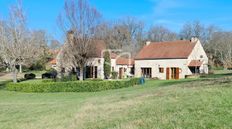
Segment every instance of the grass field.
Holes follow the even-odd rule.
[[[217,129],[222,128],[232,128],[232,76],[228,74],[220,74],[201,79],[193,79],[174,81],[147,81],[146,85],[114,90],[92,93],[31,93],[9,92],[0,87],[0,129],[6,129],[75,129],[79,128],[94,129],[140,129],[161,128],[165,129],[174,128],[213,128]]]

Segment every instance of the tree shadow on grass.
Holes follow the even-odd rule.
[[[197,81],[200,81],[197,79],[183,79],[179,80],[166,80],[159,83],[158,85],[163,87],[164,86],[170,86],[180,84],[189,83]]]
[[[220,78],[225,77],[232,76],[232,73],[224,73],[222,74],[211,74],[204,77],[201,78]]]
[[[232,78],[232,73],[225,73],[223,74],[218,74],[206,75],[206,76],[194,79],[189,79],[173,80],[169,80],[163,81],[158,84],[160,86],[169,86],[183,84],[187,84],[195,82],[199,82],[199,83],[207,81],[206,82],[216,83],[220,84],[221,83],[227,83],[228,81],[228,79],[229,81],[231,76]]]
[[[11,81],[0,81],[0,90],[6,89],[5,88],[7,83],[13,82]]]

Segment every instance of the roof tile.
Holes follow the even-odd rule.
[[[199,67],[204,63],[202,61],[198,60],[192,60],[189,64],[188,66],[191,67]]]
[[[191,53],[196,44],[196,42],[192,42],[188,40],[177,40],[179,41],[163,42],[154,42],[148,45],[143,47],[142,49],[138,54],[135,59],[137,60],[146,59],[173,59],[188,58],[188,57]]]

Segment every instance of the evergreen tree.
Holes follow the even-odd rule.
[[[104,53],[104,75],[107,80],[110,76],[111,70],[111,60],[109,51],[108,51]]]

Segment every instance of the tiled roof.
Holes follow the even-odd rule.
[[[144,46],[140,52],[139,52],[135,58],[136,60],[147,59],[173,59],[188,58],[188,57],[191,53],[196,44],[196,42],[192,42],[189,40],[178,40],[180,41],[164,42],[155,42],[151,43],[148,45]]]
[[[114,53],[111,53],[111,59],[116,59],[116,64],[119,65],[134,65],[134,59],[129,59],[124,57],[120,57],[120,56]]]
[[[49,63],[53,65],[56,65],[57,61],[55,58],[53,59],[49,62]]]
[[[49,53],[53,55],[58,55],[58,54],[60,51],[60,49],[52,50],[50,48]]]
[[[202,61],[198,60],[192,60],[189,64],[188,66],[191,67],[199,67],[204,63]]]
[[[130,59],[122,57],[118,57],[116,60],[116,64],[119,65],[134,65],[134,59]]]

